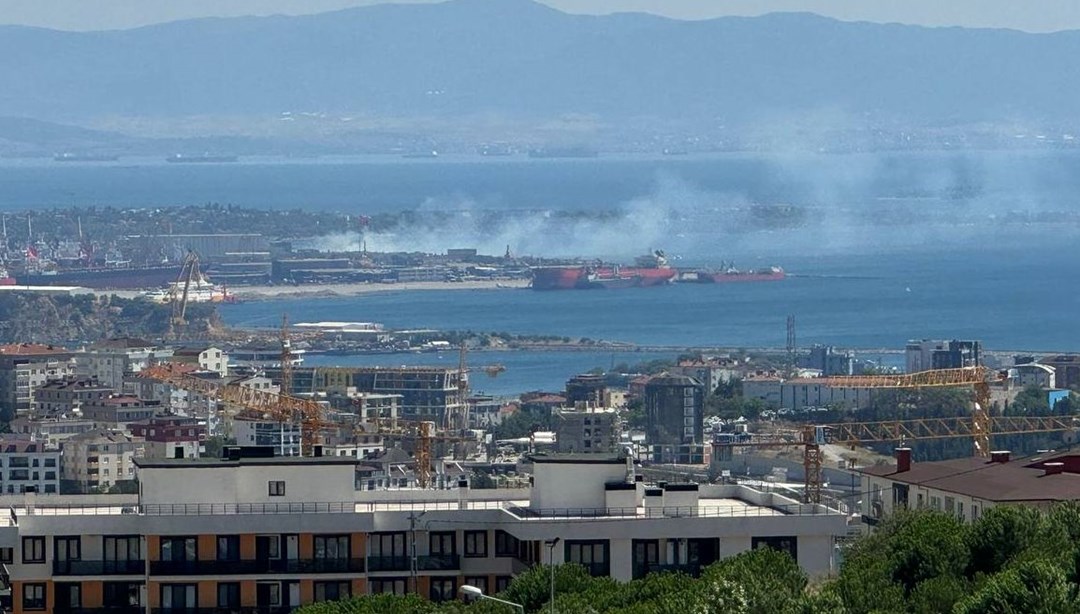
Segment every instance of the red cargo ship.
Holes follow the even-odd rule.
[[[678,272],[669,266],[663,251],[657,251],[652,254],[636,258],[634,267],[622,267],[618,265],[571,265],[534,267],[532,271],[533,277],[531,287],[536,290],[591,289],[601,289],[656,286],[671,282]]]

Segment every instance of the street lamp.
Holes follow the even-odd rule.
[[[509,601],[496,598],[491,596],[485,595],[480,588],[470,585],[464,585],[460,587],[460,591],[464,594],[479,599],[485,599],[504,604],[520,610],[520,614],[525,614],[525,609],[523,605]]]
[[[553,562],[553,555],[554,549],[561,540],[561,539],[557,537],[550,540],[545,540],[545,544],[549,550],[549,566],[550,588],[550,595],[549,600],[550,614],[555,614],[555,570]]]

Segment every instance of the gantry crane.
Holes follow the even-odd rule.
[[[194,251],[189,251],[183,262],[176,284],[172,288],[170,292],[171,315],[170,322],[170,330],[174,327],[181,327],[186,325],[186,311],[192,281],[198,282],[202,280],[199,257]]]
[[[900,375],[837,376],[821,378],[821,385],[836,388],[910,389],[938,387],[973,387],[973,404],[971,417],[930,418],[868,422],[850,422],[830,424],[807,424],[798,429],[778,434],[774,441],[721,444],[734,447],[773,447],[801,445],[804,451],[804,500],[808,503],[820,503],[822,483],[822,445],[829,443],[855,444],[894,441],[908,441],[965,437],[973,438],[973,456],[986,458],[990,457],[990,436],[1057,432],[1076,430],[1079,424],[1071,417],[1010,417],[990,415],[990,383],[999,379],[997,373],[985,367],[934,370]]]
[[[316,445],[320,442],[322,429],[330,425],[324,421],[322,408],[316,401],[296,397],[286,393],[275,393],[271,391],[251,388],[235,384],[227,384],[198,377],[178,369],[171,363],[164,363],[143,369],[140,375],[170,384],[178,388],[199,394],[218,401],[238,406],[266,416],[273,421],[300,425],[302,454],[312,455]]]

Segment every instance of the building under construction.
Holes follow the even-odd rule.
[[[448,424],[448,417],[464,411],[465,402],[461,377],[467,377],[459,368],[437,367],[315,367],[294,369],[292,375],[292,388],[289,392],[295,394],[304,394],[339,391],[343,394],[351,388],[354,392],[399,395],[398,415],[405,420],[429,420],[439,425]],[[280,368],[267,369],[267,375],[276,381],[280,381]]]

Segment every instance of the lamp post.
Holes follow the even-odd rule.
[[[504,604],[517,609],[521,614],[525,614],[525,609],[523,605],[513,602],[496,598],[491,596],[485,595],[480,588],[470,585],[464,585],[459,588],[463,594],[480,599],[485,599]]]
[[[550,614],[555,614],[555,606],[554,602],[555,596],[555,570],[553,562],[553,555],[554,549],[561,540],[561,539],[557,537],[550,540],[545,540],[545,544],[549,550],[549,569],[550,591],[549,602]]]
[[[423,511],[418,514],[414,512],[409,515],[410,527],[411,554],[410,559],[410,567],[413,593],[418,593],[418,565],[416,539],[416,523],[427,511]]]

